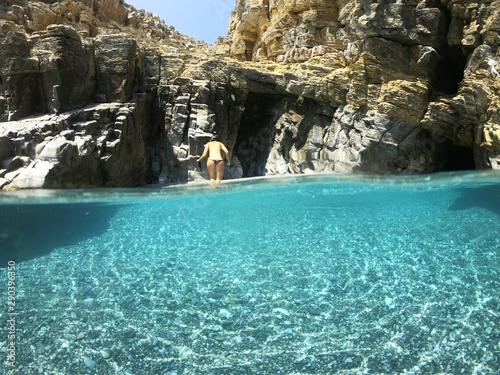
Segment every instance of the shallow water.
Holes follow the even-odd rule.
[[[8,374],[394,374],[497,374],[500,369],[500,174],[479,172],[415,177],[386,178],[334,176],[294,177],[240,181],[212,190],[204,186],[157,189],[69,191],[28,191],[0,194],[1,279],[7,280],[7,262],[15,260],[15,326],[5,324],[0,341],[2,364]],[[9,351],[8,334],[15,333],[15,361],[13,369],[6,361]],[[0,316],[5,323],[11,318],[5,301]]]

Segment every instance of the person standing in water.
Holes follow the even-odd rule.
[[[207,167],[210,177],[210,186],[219,185],[223,177],[225,167],[221,152],[222,149],[225,153],[225,157],[229,167],[230,163],[230,159],[229,152],[225,145],[220,141],[218,136],[214,135],[206,145],[202,156],[196,161],[199,162],[203,159],[208,155],[209,157],[207,161]]]

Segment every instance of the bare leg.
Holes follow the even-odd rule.
[[[216,168],[215,164],[212,160],[208,159],[207,162],[207,169],[209,173],[210,177],[210,185],[213,186],[215,182],[216,172]]]
[[[222,161],[218,163],[216,167],[216,182],[215,180],[216,185],[220,185],[224,173],[225,165],[224,161]]]

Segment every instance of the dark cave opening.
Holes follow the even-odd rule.
[[[275,125],[287,105],[288,101],[285,97],[277,95],[254,93],[249,93],[244,112],[241,119],[238,135],[234,149],[239,160],[243,171],[243,177],[265,176],[266,172],[266,163],[275,138]]]
[[[458,92],[460,82],[464,79],[464,70],[467,62],[467,58],[459,47],[449,47],[445,52],[442,59],[438,63],[435,70],[433,81],[435,90],[446,95],[451,95]]]
[[[458,92],[460,82],[464,79],[464,72],[468,57],[463,50],[460,42],[455,39],[461,40],[459,29],[463,28],[459,20],[457,24],[453,24],[453,16],[450,9],[445,5],[440,2],[433,2],[435,6],[443,12],[446,16],[446,34],[441,47],[438,52],[440,58],[435,67],[431,77],[435,92],[447,95],[452,95]]]
[[[443,166],[443,171],[456,171],[471,170],[475,170],[476,168],[474,160],[474,153],[473,148],[469,147],[465,147],[452,144],[450,141],[447,141],[447,155],[446,160]]]

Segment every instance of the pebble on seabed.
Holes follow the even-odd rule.
[[[91,359],[87,357],[84,358],[84,363],[88,368],[92,369],[96,366],[96,362]]]
[[[111,351],[107,350],[100,350],[100,352],[103,358],[106,359],[110,358],[111,356]]]
[[[221,309],[219,313],[219,316],[223,317],[221,318],[225,318],[227,319],[231,318],[232,315],[231,314],[228,310],[224,309]]]

